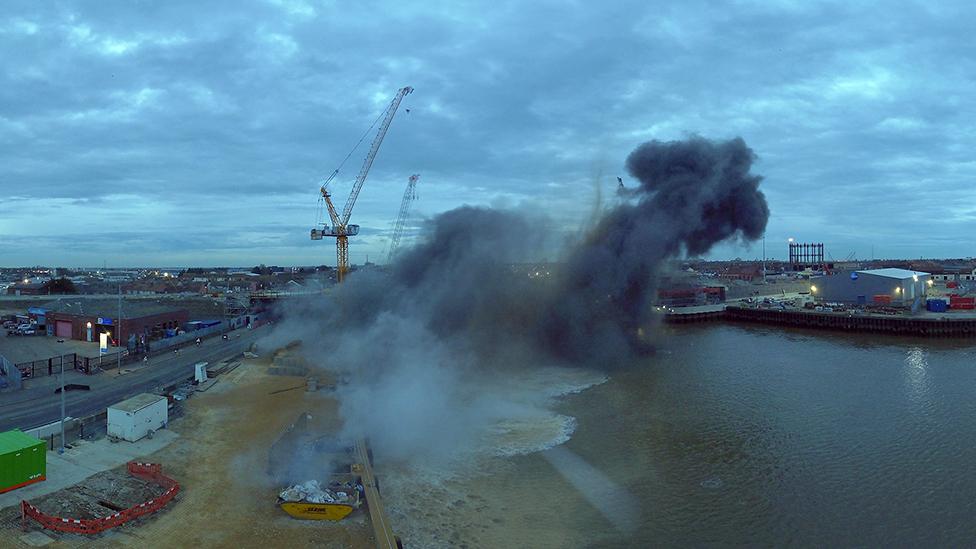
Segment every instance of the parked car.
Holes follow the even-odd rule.
[[[8,330],[8,335],[36,335],[36,325],[27,323],[19,324],[14,330]]]

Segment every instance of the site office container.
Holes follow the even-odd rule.
[[[881,304],[890,304],[892,300],[891,296],[887,294],[878,294],[873,296],[873,302]]]
[[[0,493],[16,489],[46,479],[46,453],[45,442],[24,433],[18,430],[0,433]]]
[[[976,308],[976,298],[972,297],[950,296],[949,307],[953,309],[972,309]]]
[[[168,402],[166,397],[147,393],[143,393],[112,406],[107,409],[107,434],[127,441],[134,442],[165,426],[168,420]]]

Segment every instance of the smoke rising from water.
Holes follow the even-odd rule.
[[[627,200],[612,207],[580,241],[571,247],[550,277],[531,278],[512,264],[539,259],[552,235],[546,235],[539,214],[464,206],[433,218],[424,241],[401,254],[388,273],[356,272],[330,296],[289,310],[268,344],[299,338],[308,359],[349,378],[337,391],[348,437],[368,435],[379,457],[432,459],[474,445],[491,425],[504,419],[529,418],[544,412],[548,399],[502,382],[542,366],[559,365],[603,369],[621,366],[648,349],[638,331],[652,330],[652,309],[660,269],[669,258],[706,253],[715,243],[734,238],[753,240],[763,235],[769,211],[759,186],[760,177],[749,173],[755,156],[741,138],[719,143],[695,137],[684,141],[644,143],[630,154],[625,165],[640,186],[624,190]]]

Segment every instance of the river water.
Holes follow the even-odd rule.
[[[976,348],[964,342],[714,324],[663,328],[659,353],[583,391],[558,398],[553,405],[558,418],[575,418],[575,430],[551,449],[480,460],[472,472],[425,485],[416,475],[391,489],[396,517],[411,545],[457,547],[582,547],[739,545],[872,546],[962,546],[976,541]]]

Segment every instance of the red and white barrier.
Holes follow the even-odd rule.
[[[27,518],[35,520],[44,528],[58,531],[82,534],[96,534],[121,525],[131,520],[157,511],[170,502],[180,490],[179,484],[174,480],[162,474],[162,468],[160,464],[129,462],[126,467],[131,475],[146,481],[162,486],[167,489],[161,496],[111,515],[94,519],[75,519],[51,516],[44,513],[24,499],[21,503],[22,511],[22,528],[27,531]]]

